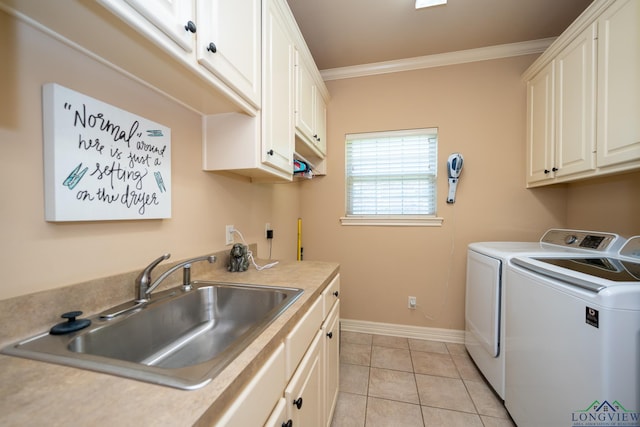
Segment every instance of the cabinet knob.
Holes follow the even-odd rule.
[[[336,291],[332,294],[336,297],[340,296],[339,295],[339,291]]]
[[[190,32],[195,34],[197,29],[195,23],[192,21],[188,21],[188,23],[184,26],[185,30]]]
[[[272,149],[268,151],[267,154],[271,156],[274,154],[274,150]]]
[[[545,169],[544,172],[544,174],[547,174],[551,172],[547,169]]]
[[[282,423],[282,427],[292,427],[293,425],[293,423],[291,419],[290,419],[287,421]]]
[[[215,44],[212,42],[210,42],[206,49],[206,50],[210,52],[215,53],[217,52],[217,48]]]
[[[301,409],[303,402],[302,396],[301,398],[300,396],[299,398],[293,401],[294,406],[298,407],[297,408],[297,409]]]
[[[326,336],[330,339],[332,339],[333,335],[333,333],[331,332],[327,333]]]
[[[554,172],[558,171],[558,168],[554,167],[552,169],[553,173]]]

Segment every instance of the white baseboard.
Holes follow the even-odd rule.
[[[435,328],[374,322],[346,319],[340,319],[341,331],[355,332],[417,339],[432,340],[437,341],[464,344],[464,330],[459,330]]]

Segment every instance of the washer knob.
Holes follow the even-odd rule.
[[[565,244],[570,245],[576,242],[577,240],[577,236],[573,235],[569,235],[565,237]]]

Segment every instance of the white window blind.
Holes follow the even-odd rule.
[[[435,216],[436,212],[437,144],[437,128],[347,135],[346,142],[346,216],[378,217]]]

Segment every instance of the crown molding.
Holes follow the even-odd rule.
[[[546,38],[537,40],[472,49],[391,61],[328,69],[319,71],[324,81],[361,77],[444,66],[489,60],[539,53],[544,52],[556,38]]]

